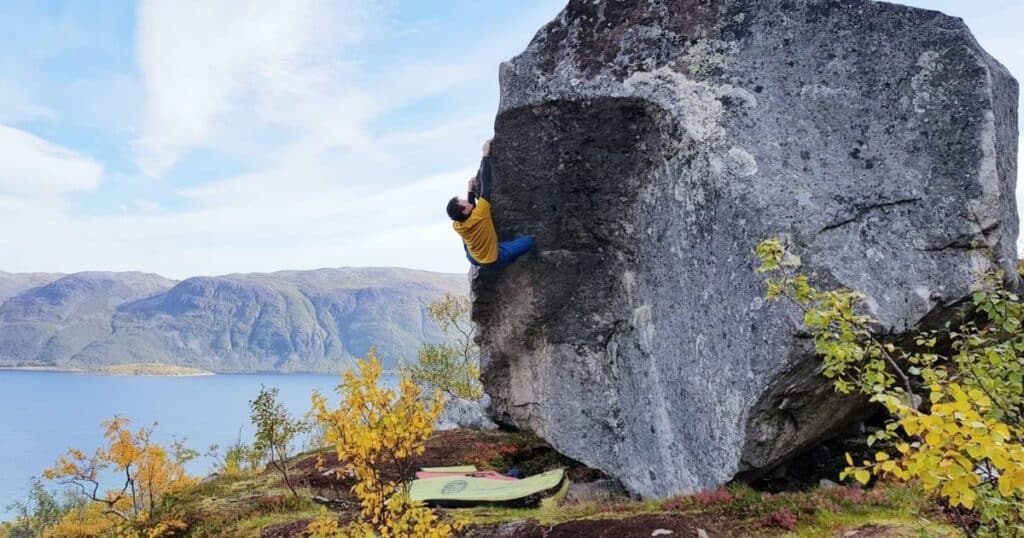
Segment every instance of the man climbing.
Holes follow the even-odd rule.
[[[467,258],[471,264],[482,267],[499,267],[512,262],[532,248],[533,244],[533,236],[524,236],[511,241],[498,242],[491,214],[491,171],[490,156],[491,140],[487,140],[483,147],[481,164],[475,179],[469,180],[467,200],[454,197],[447,204],[447,214],[453,221],[453,227],[463,240]]]

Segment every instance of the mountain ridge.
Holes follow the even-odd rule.
[[[39,272],[23,273],[15,273],[0,271],[0,306],[9,298],[19,294],[32,288],[47,284],[66,275],[61,273],[43,273]]]
[[[0,273],[0,284],[14,293],[0,303],[0,366],[34,366],[89,367],[146,362],[196,368],[218,372],[332,372],[348,368],[372,346],[376,346],[389,367],[414,359],[418,347],[425,341],[437,341],[444,338],[426,314],[426,304],[446,293],[467,294],[468,284],[465,275],[392,267],[344,267],[191,277],[179,280],[137,272],[81,272],[67,275]]]

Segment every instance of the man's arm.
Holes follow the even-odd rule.
[[[478,182],[476,178],[474,178],[469,180],[467,188],[468,190],[467,195],[467,199],[469,203],[475,206],[476,205],[477,191],[479,188]]]
[[[490,156],[490,151],[491,141],[489,140],[484,144],[483,151],[483,155],[478,175],[479,195],[491,202],[491,184],[492,182]]]

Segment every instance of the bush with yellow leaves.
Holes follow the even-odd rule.
[[[874,334],[880,322],[864,312],[861,293],[844,289],[822,291],[812,287],[807,276],[796,274],[800,261],[778,240],[763,241],[756,250],[762,264],[757,271],[777,276],[766,281],[768,299],[785,298],[804,311],[803,323],[813,336],[816,350],[823,360],[823,373],[840,393],[859,393],[884,406],[891,415],[885,429],[869,437],[867,443],[892,448],[876,452],[874,459],[857,465],[849,455],[841,480],[849,476],[866,485],[875,474],[920,482],[924,489],[943,498],[961,516],[964,511],[979,521],[980,527],[965,517],[961,523],[967,533],[991,536],[1024,536],[1024,328],[1024,306],[1017,295],[1002,287],[1002,274],[983,275],[969,305],[961,312],[960,322],[941,329],[919,332],[912,345],[899,346]]]
[[[76,493],[87,501],[68,510],[54,526],[46,531],[46,536],[74,537],[113,534],[120,536],[169,536],[184,524],[176,521],[150,521],[150,515],[164,496],[195,484],[195,479],[187,475],[184,465],[198,454],[176,441],[168,448],[152,441],[152,428],[140,428],[132,432],[130,421],[124,417],[116,416],[103,423],[106,444],[90,455],[76,448],[68,449],[67,453],[59,458],[55,466],[43,472],[44,478],[72,487]],[[122,487],[101,492],[100,475],[106,471],[117,477]]]
[[[45,530],[41,536],[49,538],[87,538],[106,535],[112,533],[120,526],[126,526],[126,522],[111,517],[105,513],[104,505],[92,502],[73,509],[64,514],[55,525]]]
[[[366,359],[358,362],[358,372],[346,372],[338,389],[341,405],[332,409],[323,395],[314,391],[312,416],[322,429],[327,443],[334,448],[344,472],[353,473],[357,480],[352,490],[361,503],[358,518],[344,527],[330,517],[318,518],[306,530],[314,538],[378,536],[382,538],[414,536],[439,538],[449,536],[464,526],[463,521],[447,522],[431,510],[409,499],[402,480],[411,474],[414,457],[424,452],[426,441],[433,430],[433,423],[441,413],[443,404],[442,396],[438,392],[428,401],[424,401],[419,387],[403,371],[396,391],[380,385],[383,370],[375,350],[371,349]]]

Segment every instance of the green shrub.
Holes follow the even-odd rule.
[[[413,381],[430,393],[441,391],[455,397],[474,400],[481,398],[484,392],[479,380],[479,350],[474,341],[475,327],[469,318],[471,304],[467,297],[448,294],[428,306],[428,311],[432,319],[438,323],[443,333],[454,341],[443,344],[426,344],[420,349],[417,364],[408,366],[409,372]]]
[[[822,372],[840,393],[858,393],[885,407],[890,416],[884,429],[868,438],[869,446],[883,441],[894,450],[879,450],[872,459],[857,463],[847,454],[848,467],[839,478],[850,476],[865,484],[879,474],[903,480],[914,480],[955,509],[971,511],[981,525],[964,524],[966,533],[993,536],[1016,536],[1024,534],[1024,314],[1024,306],[1016,294],[1002,287],[1002,273],[979,275],[978,288],[956,322],[937,330],[919,331],[908,345],[888,341],[874,331],[882,324],[865,310],[863,294],[845,289],[822,291],[811,285],[808,277],[797,273],[801,260],[787,251],[780,240],[765,240],[756,249],[762,264],[757,271],[772,276],[767,281],[767,298],[785,299],[803,311],[803,324],[813,336],[815,349],[822,358]]]
[[[281,473],[286,485],[293,495],[299,495],[289,473],[287,464],[292,444],[296,437],[307,429],[305,422],[292,417],[279,398],[279,389],[262,387],[256,399],[250,402],[251,422],[256,428],[255,440],[250,450],[258,454],[265,455],[268,465]],[[238,453],[232,457],[245,460],[246,449],[239,447]]]

